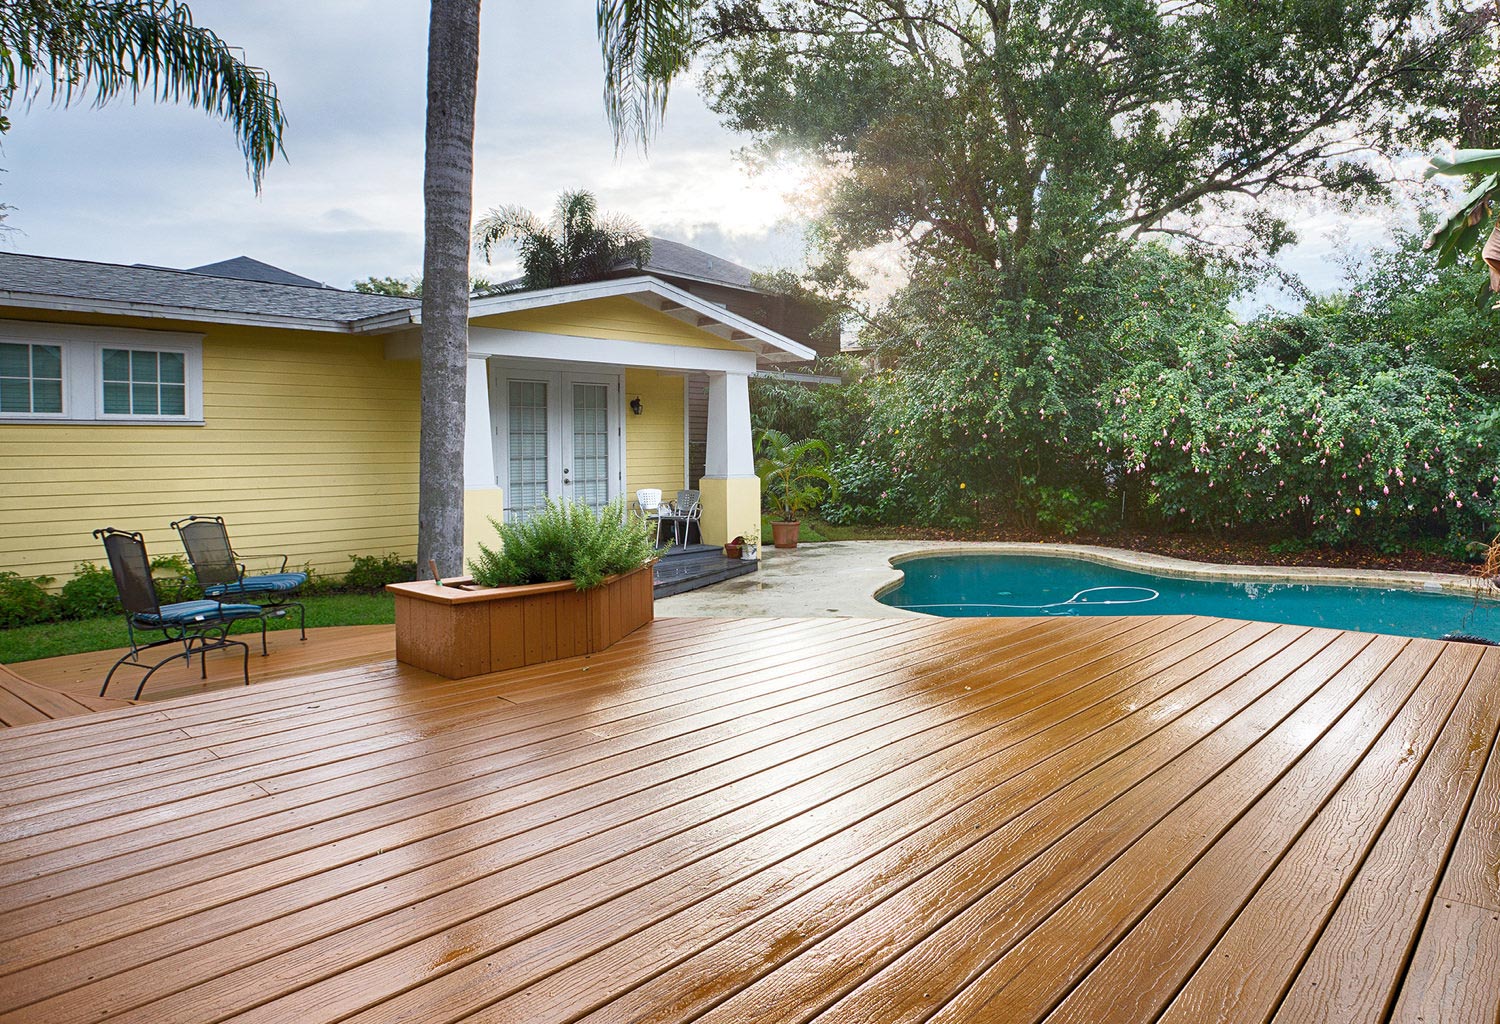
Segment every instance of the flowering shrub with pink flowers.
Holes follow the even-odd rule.
[[[1415,542],[1488,540],[1500,526],[1500,415],[1500,316],[1491,323],[1468,302],[1468,280],[1422,272],[1417,245],[1384,255],[1347,293],[1311,302],[1300,314],[1268,313],[1242,323],[1230,312],[1230,286],[1179,257],[1148,246],[1106,274],[1082,275],[1060,305],[993,301],[985,309],[933,292],[898,299],[876,373],[844,365],[845,384],[819,390],[758,381],[753,412],[762,424],[829,439],[843,492],[820,511],[831,522],[1022,526],[1060,534],[1103,533],[1125,526],[1337,544],[1355,541],[1393,549]]]
[[[1369,339],[1355,346],[1334,335],[1302,337],[1303,354],[1289,362],[1269,353],[1286,344],[1273,326],[1205,322],[1181,341],[1169,359],[1142,361],[1101,396],[1103,421],[1095,436],[1102,456],[1122,469],[1124,485],[1143,495],[1153,514],[1165,522],[1219,531],[1256,525],[1326,543],[1358,539],[1388,545],[1416,532],[1485,536],[1500,517],[1495,496],[1500,467],[1494,442],[1485,440],[1486,405],[1451,373],[1412,358],[1396,346]],[[1122,329],[1152,332],[1148,315]]]

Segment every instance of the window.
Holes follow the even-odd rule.
[[[202,336],[185,333],[65,324],[0,320],[0,422],[201,424],[203,420],[202,379]]]
[[[52,345],[0,342],[0,413],[27,414],[59,414],[63,413],[62,354],[60,346]]]
[[[185,357],[181,352],[102,348],[102,410],[105,415],[160,416],[181,416],[186,414]]]

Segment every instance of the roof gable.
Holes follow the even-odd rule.
[[[527,323],[567,324],[586,303],[596,303],[580,311],[603,319],[593,321],[603,330],[623,329],[617,322],[612,329],[609,319],[628,320],[620,303],[600,304],[598,300],[622,300],[660,316],[661,330],[668,332],[668,338],[691,344],[688,338],[714,340],[698,346],[749,350],[769,361],[799,361],[815,358],[813,350],[739,314],[654,277],[639,276],[525,292],[510,293],[473,300],[470,306],[470,321],[479,326],[510,327],[521,320],[513,315],[528,311]],[[574,305],[573,310],[559,318],[556,309]],[[551,329],[542,333],[572,333],[565,329]],[[582,336],[614,337],[613,333]],[[551,316],[535,315],[549,309]],[[523,329],[542,330],[534,325]],[[686,328],[691,334],[677,334]],[[623,340],[664,340],[660,338]]]

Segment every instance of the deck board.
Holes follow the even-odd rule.
[[[1456,644],[1194,617],[978,620],[660,620],[599,655],[454,683],[394,663],[376,634],[265,682],[0,731],[0,1017],[7,1021],[916,1021],[1494,1020],[1499,1005],[1500,653]]]

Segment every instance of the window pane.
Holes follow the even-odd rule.
[[[130,389],[128,384],[107,382],[103,385],[104,413],[111,415],[126,415],[131,412],[130,403]]]
[[[62,412],[61,384],[59,380],[35,380],[32,386],[32,411],[38,413],[58,413]]]
[[[103,379],[107,381],[128,381],[130,377],[130,354],[128,350],[110,349],[103,349]]]
[[[157,382],[157,353],[145,351],[133,351],[130,353],[132,380],[136,382]]]
[[[53,379],[60,379],[62,375],[61,370],[61,351],[59,346],[35,345],[32,348],[32,376],[36,378]]]
[[[160,356],[160,381],[167,383],[184,383],[184,356],[180,353],[162,352]]]
[[[30,376],[29,357],[29,346],[24,344],[0,343],[0,377],[19,378],[25,378]]]
[[[166,384],[160,387],[160,412],[164,415],[185,415],[185,386]]]
[[[132,388],[131,413],[135,415],[157,415],[157,387],[153,384],[134,384]]]
[[[26,413],[31,411],[30,402],[30,387],[28,381],[9,378],[0,378],[0,412],[7,413]]]

